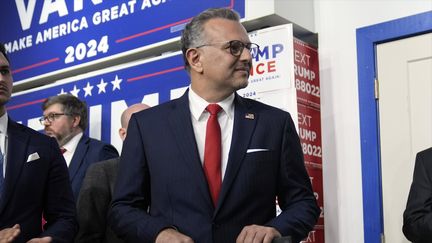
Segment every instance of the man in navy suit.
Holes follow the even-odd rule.
[[[68,166],[70,179],[75,200],[77,200],[83,179],[88,167],[93,163],[113,158],[118,157],[118,152],[112,145],[90,138],[84,134],[88,124],[87,113],[87,107],[85,102],[72,95],[67,94],[64,94],[48,98],[42,105],[43,115],[41,122],[44,126],[46,134],[56,139],[63,152],[64,157]]]
[[[191,78],[191,84],[187,92],[180,98],[132,115],[122,153],[110,217],[110,222],[114,231],[129,242],[193,242],[202,243],[261,242],[270,243],[274,238],[291,235],[295,243],[306,237],[315,224],[320,212],[311,188],[311,184],[304,165],[302,149],[291,116],[287,112],[237,95],[236,91],[247,86],[252,62],[251,49],[259,47],[251,42],[244,27],[240,24],[238,15],[230,9],[209,9],[195,17],[186,25],[181,39],[186,68]],[[282,210],[281,214],[276,216],[276,197]]]
[[[407,239],[415,243],[426,243],[431,242],[432,236],[432,148],[429,148],[418,153],[417,152],[414,171],[413,178],[405,210],[403,216],[403,232]]]
[[[66,165],[55,140],[29,128],[15,122],[8,117],[5,105],[10,100],[13,82],[9,63],[5,51],[4,46],[0,43],[0,242],[72,242],[78,228],[74,201]],[[41,218],[42,214],[47,221],[42,232]]]

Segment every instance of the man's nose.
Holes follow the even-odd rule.
[[[252,59],[252,54],[250,50],[246,48],[244,48],[240,56],[241,61],[242,60],[246,60],[251,61]]]
[[[43,122],[44,127],[47,127],[52,124],[47,120],[49,119],[44,119]]]

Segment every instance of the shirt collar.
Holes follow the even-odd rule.
[[[7,134],[8,116],[7,112],[6,111],[4,115],[0,117],[0,133],[5,134]]]
[[[202,98],[191,89],[191,86],[189,86],[189,90],[188,94],[189,100],[189,105],[191,113],[193,118],[198,121],[200,119],[206,108],[210,103],[205,100]],[[216,103],[221,106],[223,110],[227,115],[230,119],[232,119],[234,115],[234,107],[233,103],[234,99],[234,93],[233,93],[225,99],[220,102]]]
[[[78,144],[80,140],[83,135],[83,132],[81,132],[76,135],[62,147],[66,149],[66,151],[73,153],[75,151]]]

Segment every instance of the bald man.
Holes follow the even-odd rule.
[[[119,158],[112,159],[96,163],[90,166],[85,176],[79,196],[77,205],[79,228],[79,232],[74,242],[95,242],[112,243],[125,242],[116,237],[116,236],[107,225],[107,219],[106,217],[109,210],[117,174],[118,165],[120,160]],[[126,138],[128,123],[133,113],[149,108],[147,104],[138,103],[127,108],[121,115],[121,127],[119,130],[119,135],[122,140]]]

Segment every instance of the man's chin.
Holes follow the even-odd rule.
[[[10,96],[1,95],[0,93],[0,106],[3,106],[7,104],[10,99]]]
[[[237,90],[239,90],[247,87],[249,83],[247,79],[245,80],[239,81],[237,86]]]

